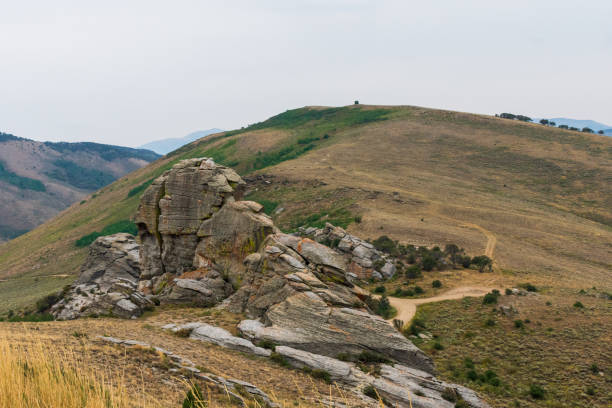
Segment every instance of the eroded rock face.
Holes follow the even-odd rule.
[[[215,164],[211,159],[191,159],[179,162],[170,170],[155,180],[143,195],[136,217],[136,222],[139,227],[139,236],[143,245],[141,253],[142,275],[144,279],[151,279],[165,273],[178,274],[196,269],[194,254],[202,236],[198,233],[204,221],[210,219],[226,204],[241,198],[244,182],[234,170]]]
[[[100,237],[90,246],[88,257],[82,268],[79,278],[64,295],[62,300],[51,308],[51,312],[58,320],[64,320],[95,315],[113,315],[126,318],[136,317],[141,315],[144,309],[153,307],[152,301],[137,290],[140,273],[139,258],[139,246],[132,235],[126,234],[117,234],[109,236]]]

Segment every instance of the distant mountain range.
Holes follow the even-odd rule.
[[[562,125],[566,125],[570,127],[574,127],[580,129],[587,127],[591,129],[596,133],[602,129],[606,135],[612,136],[612,126],[591,120],[580,120],[568,118],[546,118],[550,121],[555,122],[557,126]],[[541,118],[536,118],[538,119],[534,119],[534,122],[538,122]]]
[[[65,143],[39,142],[0,132],[0,241],[11,239],[37,226],[90,193],[143,166],[159,158],[158,154],[148,150],[93,143]]]
[[[191,133],[181,138],[171,138],[154,141],[140,146],[141,149],[146,149],[151,150],[159,154],[164,155],[177,149],[187,144],[211,134],[222,132],[224,130],[213,128],[212,129],[197,131]]]

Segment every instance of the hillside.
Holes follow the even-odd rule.
[[[321,227],[326,221],[349,228],[350,233],[372,239],[385,234],[406,244],[434,246],[455,243],[473,255],[486,254],[494,259],[493,273],[435,271],[416,281],[430,293],[433,279],[441,280],[445,288],[468,284],[504,288],[530,283],[539,291],[535,296],[504,296],[500,303],[518,311],[512,318],[498,315],[480,301],[451,300],[418,309],[417,315],[437,339],[416,341],[432,356],[443,375],[485,393],[494,406],[545,406],[536,398],[530,397],[529,386],[539,383],[559,406],[571,406],[576,398],[581,406],[604,406],[611,401],[604,389],[610,380],[609,353],[612,307],[602,295],[612,292],[612,197],[612,140],[607,137],[470,114],[411,107],[359,106],[337,108],[309,107],[286,112],[244,129],[227,132],[194,142],[114,182],[29,233],[0,247],[0,314],[25,307],[72,281],[88,250],[75,244],[80,238],[133,218],[141,194],[151,181],[182,158],[212,156],[218,162],[234,167],[252,186],[246,197],[262,203],[278,225],[287,232],[304,225]],[[461,359],[470,355],[479,370],[493,370],[501,377],[502,388],[470,379]],[[549,352],[553,350],[568,350],[568,355]],[[601,376],[590,368],[594,365],[603,371]],[[518,318],[528,326],[515,327]],[[484,326],[488,318],[495,326]]]
[[[193,132],[181,138],[169,138],[155,141],[144,144],[139,148],[150,150],[162,155],[164,155],[181,147],[187,144],[195,141],[209,135],[222,132],[221,129],[214,128],[212,129],[204,130]]]
[[[112,182],[118,178],[160,157],[151,151],[91,143],[66,143],[36,142],[0,132],[0,241],[11,239],[39,225],[70,205],[80,200],[86,195]]]

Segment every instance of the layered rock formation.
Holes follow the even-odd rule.
[[[99,238],[90,249],[90,254],[79,279],[61,302],[51,310],[60,320],[95,314],[109,314],[125,317],[136,317],[155,302],[168,303],[188,303],[203,306],[213,306],[223,301],[223,307],[248,317],[237,326],[243,338],[234,337],[225,330],[197,322],[189,326],[192,338],[264,356],[271,353],[254,345],[262,341],[277,345],[277,352],[297,366],[310,364],[314,370],[318,364],[346,371],[343,381],[352,385],[373,384],[390,399],[403,404],[411,398],[402,387],[427,388],[435,405],[420,404],[415,406],[443,406],[439,389],[449,386],[432,378],[434,368],[431,360],[391,325],[370,311],[365,301],[370,295],[352,282],[358,277],[373,276],[375,263],[392,277],[393,261],[364,241],[330,225],[310,235],[316,240],[337,242],[336,250],[309,238],[281,233],[257,203],[240,200],[245,183],[235,172],[208,159],[192,159],[180,162],[153,182],[143,195],[136,219],[139,229],[140,246],[127,234]],[[395,362],[396,366],[386,365],[380,378],[365,377],[357,368],[335,359],[339,354],[356,356],[363,352],[378,353]],[[460,393],[475,398],[466,390]]]
[[[62,299],[51,308],[51,312],[57,319],[62,320],[74,319],[79,317],[108,315],[129,318],[140,316],[144,310],[154,306],[152,300],[136,290],[140,276],[139,255],[139,246],[131,235],[122,233],[110,236],[100,237],[90,246],[88,258],[83,266],[78,280],[63,294]]]
[[[394,276],[396,272],[395,259],[387,254],[376,249],[373,245],[358,237],[350,234],[340,227],[327,223],[325,228],[319,229],[312,227],[299,229],[300,235],[309,237],[318,242],[325,242],[332,243],[345,258],[347,263],[347,271],[350,278],[368,279],[373,278],[377,280],[388,279]]]

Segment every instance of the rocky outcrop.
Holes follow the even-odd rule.
[[[254,202],[240,201],[245,183],[233,170],[214,163],[211,159],[191,159],[182,161],[154,181],[143,195],[136,218],[139,229],[139,237],[142,243],[140,255],[142,274],[141,290],[159,294],[162,301],[175,302],[189,302],[209,306],[228,296],[228,286],[220,287],[219,277],[232,285],[238,286],[244,278],[243,258],[256,250],[267,235],[277,231],[269,217],[262,212],[262,206]],[[200,272],[193,279],[201,282],[182,281],[185,275],[197,270]]]
[[[277,353],[297,367],[318,367],[343,382],[355,386],[371,384],[388,399],[405,405],[407,398],[417,398],[406,389],[425,395],[416,407],[449,406],[440,396],[439,388],[448,386],[432,378],[433,368],[432,360],[387,322],[372,313],[365,302],[369,294],[354,284],[358,277],[382,276],[391,277],[395,272],[394,261],[368,243],[328,224],[324,229],[308,231],[310,238],[280,233],[258,203],[239,200],[245,183],[235,172],[208,159],[192,159],[180,162],[153,182],[143,195],[136,219],[139,228],[140,248],[129,235],[122,234],[98,239],[93,245],[78,282],[52,311],[60,318],[71,318],[94,314],[110,314],[126,317],[136,317],[149,305],[152,294],[161,302],[212,306],[221,302],[230,312],[243,313],[248,317],[237,326],[242,338],[234,336],[225,330],[202,323],[165,327],[170,330],[187,332],[190,338],[261,356],[270,356],[270,351],[253,345],[262,342],[277,345]],[[357,355],[364,352],[379,353],[396,363],[385,367],[378,378],[367,376],[352,364],[336,360],[338,354]],[[332,243],[333,248],[316,241]]]
[[[299,232],[301,236],[309,237],[318,242],[325,242],[334,246],[343,257],[347,265],[346,271],[348,272],[350,278],[369,279],[388,279],[394,276],[396,272],[395,259],[381,251],[377,250],[373,245],[358,237],[350,234],[340,227],[327,223],[325,227],[321,229],[313,228],[300,228]]]
[[[462,386],[437,380],[432,374],[400,364],[379,364],[377,375],[368,374],[353,363],[287,346],[276,346],[274,349],[276,360],[282,360],[289,365],[307,372],[316,372],[328,375],[329,380],[341,385],[361,398],[366,398],[361,394],[365,386],[374,387],[377,393],[393,406],[419,408],[452,408],[456,404],[447,399],[464,400],[471,408],[489,408],[488,404],[482,401],[473,391]],[[189,337],[239,351],[260,356],[271,356],[270,351],[257,347],[248,340],[233,336],[223,329],[202,323],[189,323],[178,326],[170,324],[162,328],[176,332],[189,333]],[[247,325],[252,331],[261,325],[254,321],[242,321],[243,332]],[[368,399],[368,406],[380,406],[378,400]]]
[[[148,297],[137,291],[138,282],[140,274],[139,257],[139,246],[131,235],[122,233],[98,238],[90,247],[88,257],[82,268],[78,279],[63,296],[61,300],[52,307],[50,312],[59,320],[75,319],[79,317],[109,315],[127,318],[140,316],[145,309],[153,307],[153,302]]]

